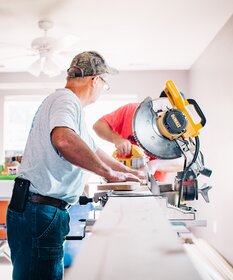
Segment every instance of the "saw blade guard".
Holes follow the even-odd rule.
[[[176,141],[165,138],[159,131],[157,125],[158,112],[160,112],[173,107],[167,98],[160,98],[152,101],[151,97],[147,97],[139,106],[136,111],[134,115],[133,122],[133,130],[134,136],[138,144],[150,155],[157,158],[164,159],[173,159],[181,157],[182,153]]]

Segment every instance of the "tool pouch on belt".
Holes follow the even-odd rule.
[[[30,181],[22,178],[16,178],[15,181],[14,185],[13,192],[9,206],[10,209],[17,212],[23,212],[25,208],[27,200],[28,200],[28,195],[29,191]]]

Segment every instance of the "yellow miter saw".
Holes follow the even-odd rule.
[[[139,147],[135,145],[132,145],[131,148],[131,154],[128,156],[123,156],[119,155],[117,150],[116,149],[112,155],[114,158],[130,168],[137,169],[144,167],[146,162],[146,157],[142,149]]]
[[[200,174],[207,176],[211,176],[211,170],[205,168],[204,163],[203,156],[199,149],[200,145],[198,136],[201,128],[205,125],[206,121],[205,116],[196,102],[192,99],[186,99],[177,89],[173,81],[168,80],[159,99],[153,100],[148,97],[140,104],[135,113],[133,121],[133,130],[134,136],[138,144],[150,155],[159,159],[175,159],[184,156],[184,164],[183,171],[177,173],[174,186],[170,189],[163,190],[162,186],[158,187],[152,175],[149,176],[151,184],[153,181],[152,192],[159,195],[163,192],[172,192],[178,195],[177,204],[176,206],[181,207],[185,205],[181,205],[181,201],[198,199],[198,193],[200,193],[208,203],[208,197],[207,193],[210,188],[205,185],[202,189],[198,189],[196,177]],[[189,106],[193,107],[199,119],[199,123],[195,123],[188,107]]]

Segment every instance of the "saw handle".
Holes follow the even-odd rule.
[[[194,99],[187,99],[188,103],[194,106],[195,109],[201,120],[200,124],[201,124],[203,128],[206,123],[206,119],[201,109]]]
[[[183,112],[187,118],[188,119],[188,123],[186,128],[186,132],[183,135],[184,138],[195,137],[199,135],[199,130],[205,125],[206,121],[205,117],[197,103],[192,99],[186,100],[178,90],[172,80],[168,80],[166,83],[166,86],[164,90],[167,96],[173,107]],[[187,110],[187,105],[189,105],[189,101],[191,105],[193,105],[197,113],[201,119],[201,123],[194,123],[194,122],[190,114]]]

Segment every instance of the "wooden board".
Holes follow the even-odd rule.
[[[111,197],[106,204],[93,228],[92,234],[84,243],[80,252],[71,268],[67,271],[65,279],[68,280],[74,279],[97,280],[163,280],[179,279],[180,280],[200,280],[198,273],[187,256],[174,230],[163,214],[156,198],[152,197]]]
[[[129,182],[125,182],[109,183],[105,183],[98,185],[97,186],[97,190],[106,190],[123,191],[131,191],[135,190],[140,187],[140,183],[138,182],[133,182],[127,181]]]

